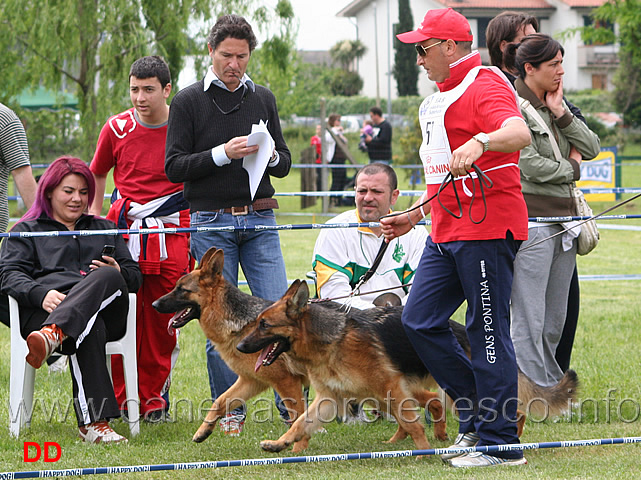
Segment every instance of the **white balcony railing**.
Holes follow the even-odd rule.
[[[608,45],[587,45],[578,47],[578,66],[581,67],[609,66],[616,66],[619,64],[618,51],[618,45],[612,44]]]

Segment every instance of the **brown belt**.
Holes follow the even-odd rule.
[[[264,198],[256,200],[253,204],[237,207],[232,207],[223,209],[223,213],[230,213],[235,216],[242,215],[246,215],[253,211],[257,211],[269,209],[277,209],[279,206],[277,200],[273,198]]]

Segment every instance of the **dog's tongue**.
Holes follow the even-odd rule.
[[[262,350],[256,362],[255,367],[255,373],[259,370],[262,365],[262,363],[266,358],[273,347],[273,344],[270,344]]]
[[[167,330],[169,334],[169,335],[173,335],[175,330],[173,326],[174,321],[178,318],[183,314],[185,313],[186,309],[183,309],[183,310],[176,312],[170,319],[167,326]]]

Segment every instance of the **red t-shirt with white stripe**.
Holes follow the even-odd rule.
[[[432,238],[435,243],[464,240],[505,239],[507,231],[511,231],[516,240],[526,240],[528,236],[527,223],[527,208],[521,192],[520,170],[516,167],[495,168],[503,165],[518,164],[520,152],[508,153],[487,151],[474,163],[484,171],[491,170],[487,174],[493,183],[492,188],[484,188],[487,211],[485,219],[478,225],[470,220],[470,205],[472,198],[465,195],[460,181],[455,181],[463,211],[463,217],[458,219],[447,213],[436,198],[431,201]],[[445,126],[452,152],[479,132],[490,133],[504,126],[509,120],[522,117],[513,92],[506,81],[490,70],[482,69],[475,80],[460,98],[449,107],[445,114]],[[447,91],[457,86],[472,68],[481,64],[480,55],[476,52],[450,67],[450,78],[437,85],[441,91]],[[477,179],[471,217],[477,222],[483,218],[485,209]],[[452,185],[440,193],[440,202],[457,215],[459,211]],[[437,192],[439,185],[428,185],[427,192],[428,198]],[[469,178],[465,184],[472,190]]]
[[[94,157],[90,166],[92,172],[99,175],[106,175],[113,167],[114,171],[114,182],[123,197],[142,204],[160,197],[175,193],[183,190],[183,183],[170,183],[164,171],[165,155],[165,145],[167,130],[167,123],[159,126],[146,126],[138,121],[134,114],[134,108],[111,117],[103,127],[100,133]]]

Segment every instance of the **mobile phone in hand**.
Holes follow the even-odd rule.
[[[97,257],[96,260],[103,261],[104,261],[102,257],[105,256],[113,257],[116,251],[116,249],[114,245],[106,245],[108,244],[104,245],[101,253],[98,259]]]

